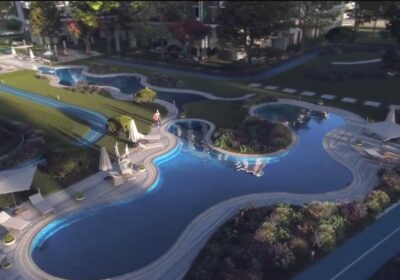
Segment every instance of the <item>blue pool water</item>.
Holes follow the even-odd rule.
[[[59,83],[66,86],[70,86],[81,81],[87,82],[88,84],[93,85],[110,86],[118,88],[122,93],[129,94],[135,93],[143,87],[140,82],[139,78],[133,76],[121,75],[110,77],[93,77],[82,74],[83,68],[63,68],[57,69],[46,67],[39,67],[38,71],[45,74],[57,75],[60,79]],[[157,91],[158,98],[172,103],[174,100],[180,110],[184,104],[192,102],[207,99],[202,96],[191,94]]]
[[[211,152],[203,142],[202,137],[208,129],[207,125],[192,121],[190,125],[182,120],[170,127],[171,133],[180,135],[179,145],[171,152],[155,160],[159,173],[159,178],[149,191],[137,197],[69,214],[54,221],[41,230],[31,244],[31,254],[34,261],[41,269],[55,276],[70,279],[101,279],[128,273],[140,268],[154,260],[168,250],[191,221],[198,215],[213,205],[231,198],[252,193],[273,192],[312,193],[323,193],[343,188],[352,182],[352,175],[346,168],[331,158],[322,147],[323,136],[330,130],[342,126],[345,120],[332,114],[326,119],[319,117],[309,116],[300,121],[292,121],[289,112],[285,120],[290,121],[298,136],[298,140],[289,151],[274,158],[266,157],[258,159],[265,164],[264,175],[259,177],[235,170],[235,164],[238,159]],[[300,115],[305,111],[289,105],[290,111],[280,105],[261,108],[256,113],[271,119],[276,114],[295,111]],[[251,164],[255,159],[249,160]]]

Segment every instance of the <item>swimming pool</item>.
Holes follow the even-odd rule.
[[[120,74],[113,76],[92,76],[83,74],[84,68],[82,67],[61,68],[39,67],[38,71],[44,74],[55,75],[60,79],[59,84],[66,86],[70,86],[83,81],[91,85],[111,86],[119,89],[122,93],[129,94],[135,93],[139,90],[143,88],[138,77]],[[182,109],[183,104],[206,99],[205,97],[198,95],[173,92],[157,91],[158,98],[169,102],[175,101],[177,108]]]
[[[47,273],[67,279],[101,279],[128,273],[144,266],[163,254],[170,248],[189,223],[198,215],[213,205],[231,198],[252,193],[277,192],[306,193],[322,193],[342,189],[351,183],[352,175],[346,168],[331,158],[322,147],[322,140],[327,132],[344,124],[344,119],[331,113],[327,119],[316,116],[296,107],[287,105],[288,112],[297,111],[305,116],[290,124],[298,135],[298,140],[289,151],[274,157],[265,157],[257,159],[265,164],[263,176],[257,177],[245,172],[236,171],[237,158],[210,151],[204,143],[203,137],[209,129],[207,125],[198,121],[180,120],[171,125],[169,130],[179,138],[179,145],[171,152],[158,158],[154,162],[159,171],[159,177],[149,191],[137,197],[73,213],[59,218],[49,224],[38,233],[31,244],[31,255],[34,262]],[[267,118],[272,118],[271,109],[281,114],[282,105],[270,106],[258,108],[256,113]],[[257,160],[248,158],[250,164]]]

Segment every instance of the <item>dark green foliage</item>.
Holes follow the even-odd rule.
[[[356,33],[355,32],[352,28],[348,27],[336,27],[331,29],[325,34],[326,41],[327,40],[333,44],[350,44],[354,43]]]

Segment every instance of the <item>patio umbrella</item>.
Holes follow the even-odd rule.
[[[34,53],[33,53],[32,49],[29,49],[29,54],[31,59],[34,59],[35,57]]]
[[[16,56],[16,52],[13,46],[11,46],[11,51],[12,55]]]
[[[42,55],[47,56],[52,56],[53,54],[53,52],[49,51],[47,51]]]
[[[118,146],[118,142],[116,142],[114,147],[115,151],[115,154],[117,158],[120,158],[119,147]]]
[[[131,120],[129,126],[129,132],[128,139],[133,142],[136,142],[140,139],[138,130],[134,120]]]
[[[110,158],[105,147],[102,147],[101,150],[99,164],[99,170],[104,171],[112,170],[112,166]]]
[[[57,45],[54,45],[54,52],[56,56],[58,56],[58,52]]]
[[[395,108],[391,108],[389,112],[386,117],[386,121],[394,123],[396,123],[396,113]]]
[[[65,55],[67,54],[67,48],[65,40],[63,40],[63,44]]]
[[[0,194],[7,194],[11,193],[12,195],[15,206],[16,206],[16,202],[13,193],[16,192],[25,191],[30,189],[37,167],[36,165],[31,165],[26,167],[15,169],[11,169],[0,172]]]

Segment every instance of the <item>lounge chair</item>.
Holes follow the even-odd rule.
[[[12,229],[16,230],[21,231],[30,225],[30,221],[27,221],[21,218],[17,217],[12,217],[7,213],[3,211],[1,212],[0,213],[0,225],[8,229]]]
[[[44,215],[46,215],[54,211],[55,210],[53,206],[47,201],[45,200],[41,194],[42,193],[37,193],[37,194],[30,196],[29,199],[34,206]]]

